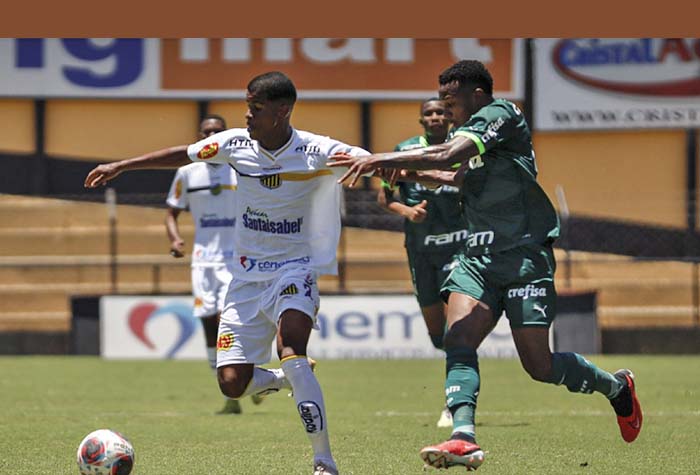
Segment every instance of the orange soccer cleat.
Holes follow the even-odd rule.
[[[637,438],[641,430],[643,420],[643,416],[640,404],[636,395],[634,376],[630,370],[622,369],[613,373],[617,378],[623,381],[625,385],[618,395],[610,401],[617,415],[617,422],[619,426],[622,437],[626,442],[631,443]]]
[[[484,462],[484,453],[479,446],[475,443],[463,440],[452,439],[433,446],[424,447],[420,452],[420,455],[426,465],[436,468],[448,468],[456,466],[462,466],[466,467],[468,471],[475,470]]]

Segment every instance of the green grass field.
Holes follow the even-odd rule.
[[[136,452],[135,475],[204,475],[311,474],[311,452],[292,399],[283,394],[270,395],[260,407],[244,399],[244,414],[221,416],[213,414],[223,403],[206,362],[108,362],[86,357],[0,357],[0,475],[77,474],[74,455],[81,438],[94,429],[106,427],[120,431],[132,441]],[[600,357],[590,358],[605,369],[631,368],[637,376],[638,390],[645,413],[644,429],[635,444],[625,444],[620,437],[611,408],[602,395],[574,395],[562,388],[530,381],[515,360],[481,360],[482,383],[477,421],[478,442],[489,452],[479,474],[700,474],[700,357]],[[342,475],[462,473],[462,469],[424,471],[417,451],[423,446],[448,438],[449,430],[434,427],[442,404],[443,363],[439,360],[399,361],[320,361],[317,373],[325,392],[331,440]]]

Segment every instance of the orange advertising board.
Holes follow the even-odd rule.
[[[253,77],[264,72],[278,70],[288,74],[295,83],[302,98],[356,98],[417,99],[436,93],[438,73],[460,59],[478,59],[485,63],[493,75],[495,95],[516,99],[522,98],[522,64],[521,41],[516,39],[470,39],[352,38],[338,39],[326,38],[206,39],[197,38],[161,40],[161,91],[178,93],[210,91],[213,95],[243,97],[248,81]]]

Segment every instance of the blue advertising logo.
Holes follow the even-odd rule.
[[[128,323],[129,327],[133,333],[144,345],[153,350],[157,348],[146,333],[146,323],[150,320],[167,315],[174,315],[176,318],[180,327],[180,332],[176,341],[166,354],[166,358],[173,358],[192,336],[195,332],[198,324],[193,314],[191,306],[175,303],[159,306],[149,303],[136,305],[131,311],[128,318]]]
[[[63,49],[71,56],[85,64],[81,66],[69,65],[63,65],[61,70],[65,78],[72,83],[79,86],[99,88],[112,88],[125,86],[134,82],[141,76],[144,70],[144,39],[115,39],[105,45],[98,43],[86,38],[78,39],[60,39]],[[15,50],[15,66],[20,69],[43,69],[46,64],[46,50],[45,39],[16,39]],[[90,65],[107,60],[113,61],[114,65],[111,71],[107,73],[99,73]]]

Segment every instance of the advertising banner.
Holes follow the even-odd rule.
[[[354,296],[322,296],[318,318],[320,330],[312,332],[308,348],[309,355],[320,359],[399,358],[443,358],[443,353],[433,348],[415,298],[411,295],[358,295]],[[200,323],[192,315],[192,299],[188,296],[156,297],[148,296],[104,296],[100,302],[100,327],[101,355],[105,358],[164,359],[206,359],[204,334]],[[517,357],[507,319],[501,318],[498,324],[479,349],[481,357]]]
[[[187,296],[157,297],[153,296],[105,296],[100,299],[100,340],[101,356],[105,358],[166,359],[206,359],[205,338],[201,323],[192,314],[193,297]]]
[[[322,358],[443,358],[444,353],[435,349],[431,343],[418,305],[414,296],[410,295],[376,296],[324,296],[321,300],[321,308],[319,314],[320,332],[312,332],[308,354]],[[512,357],[517,356],[507,319],[500,319],[498,325],[482,344],[479,350],[480,357]]]
[[[535,127],[540,130],[564,130],[642,128],[677,128],[696,127],[700,125],[700,39],[641,38],[595,39],[537,39],[535,45],[535,79],[534,99]]]
[[[248,81],[256,75],[273,70],[284,71],[295,83],[302,99],[422,99],[436,94],[438,73],[459,59],[479,59],[489,67],[494,78],[497,95],[514,99],[522,99],[522,41],[515,39],[486,39],[464,38],[437,39],[385,38],[265,38],[261,39],[239,38],[209,39],[204,38],[162,39],[121,38],[117,39],[0,39],[0,96],[47,97],[181,98],[220,98],[243,99]]]

